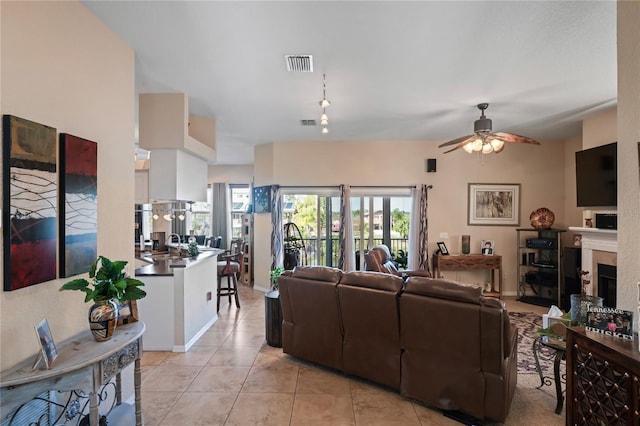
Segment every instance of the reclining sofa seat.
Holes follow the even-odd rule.
[[[294,271],[286,271],[278,280],[283,319],[282,326],[282,334],[283,352],[293,356],[342,371],[342,329],[336,287],[342,276],[342,271],[336,268],[324,267],[311,267],[297,266]]]
[[[429,270],[398,270],[396,265],[393,260],[389,249],[385,244],[381,244],[374,247],[365,253],[365,268],[367,271],[380,272],[402,277],[416,276],[431,277]]]
[[[337,287],[343,330],[343,369],[344,373],[361,377],[400,390],[400,327],[398,311],[398,299],[403,287],[403,279],[386,273],[368,272],[345,272]]]
[[[401,391],[403,395],[446,410],[460,410],[479,419],[488,419],[503,422],[509,411],[517,380],[517,329],[511,326],[504,304],[499,299],[482,297],[480,288],[445,280],[416,277],[410,277],[400,298],[400,311],[402,359],[401,368]]]

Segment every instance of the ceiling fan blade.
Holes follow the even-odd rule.
[[[468,135],[443,143],[438,146],[438,148],[441,148],[447,146],[458,144],[461,142],[476,136],[475,134],[470,134],[472,135]]]
[[[502,132],[494,132],[487,137],[494,137],[501,140],[505,142],[514,143],[525,143],[539,145],[541,144],[537,141],[527,137],[515,134]]]

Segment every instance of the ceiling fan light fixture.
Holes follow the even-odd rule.
[[[325,98],[323,98],[320,102],[319,100],[319,105],[323,108],[329,107],[331,105],[330,101]]]
[[[496,153],[501,152],[504,147],[504,142],[498,139],[492,139],[490,143],[493,149]]]
[[[448,153],[456,150],[461,147],[468,153],[480,151],[486,154],[493,152],[500,153],[504,148],[505,142],[541,145],[538,141],[527,137],[511,133],[503,132],[492,132],[492,121],[486,117],[484,113],[490,104],[482,103],[476,106],[481,112],[481,117],[474,122],[474,133],[454,139],[439,145],[439,148],[453,146],[444,153]]]

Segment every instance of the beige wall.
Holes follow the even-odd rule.
[[[575,152],[582,150],[582,133],[581,133],[570,138],[565,141],[564,163],[565,195],[565,216],[564,220],[567,226],[584,226],[582,222],[582,208],[577,208],[576,180],[575,159]],[[573,232],[567,232],[563,237],[563,245],[573,245]]]
[[[640,218],[640,181],[638,160],[640,136],[640,25],[640,2],[617,1],[618,43],[618,118],[617,122],[618,158],[618,267],[617,274],[618,290],[617,294],[618,308],[634,311],[634,315],[640,315],[636,308],[640,302],[640,289],[637,285],[640,279]]]
[[[575,224],[565,222],[565,144],[561,141],[544,142],[541,146],[521,145],[508,145],[502,153],[489,155],[468,154],[462,150],[443,155],[435,141],[391,142],[335,142],[275,143],[256,147],[255,186],[276,183],[283,185],[338,185],[344,183],[352,185],[377,185],[381,186],[427,184],[434,185],[429,194],[429,238],[432,252],[437,241],[445,241],[451,252],[460,252],[461,234],[471,235],[472,251],[478,252],[481,239],[495,240],[497,254],[503,255],[504,293],[515,295],[516,287],[515,255],[517,226],[467,226],[467,201],[468,183],[517,183],[521,185],[520,227],[530,227],[529,214],[538,207],[547,207],[557,215],[555,227],[565,227]],[[270,253],[269,241],[271,225],[267,215],[256,215],[255,253]],[[255,256],[256,287],[267,287],[270,259]],[[449,272],[447,278],[466,279],[483,283],[488,277],[482,273],[468,276],[461,273]],[[425,173],[426,158],[437,158],[437,173]],[[441,233],[448,233],[448,239],[439,238]]]
[[[617,130],[616,126],[617,120],[617,107],[612,107],[595,114],[593,114],[583,120],[583,140],[582,149],[587,149],[615,142],[617,141]]]
[[[134,151],[134,52],[79,2],[48,2],[1,2],[1,111],[57,128],[58,133],[65,132],[95,141],[98,145],[98,253],[114,259],[133,261]],[[33,357],[39,349],[33,326],[45,316],[49,321],[55,340],[60,341],[88,328],[87,315],[89,304],[84,303],[84,294],[80,292],[58,292],[60,285],[68,280],[55,280],[10,292],[2,292],[0,296],[1,326],[0,368],[4,369],[23,359]]]

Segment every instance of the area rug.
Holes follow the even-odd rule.
[[[512,322],[518,329],[518,366],[517,370],[519,374],[537,374],[535,359],[533,353],[533,343],[537,335],[536,331],[542,327],[542,316],[529,312],[508,312]],[[553,375],[553,363],[555,355],[555,351],[549,348],[540,347],[538,354],[541,370],[545,376]]]

